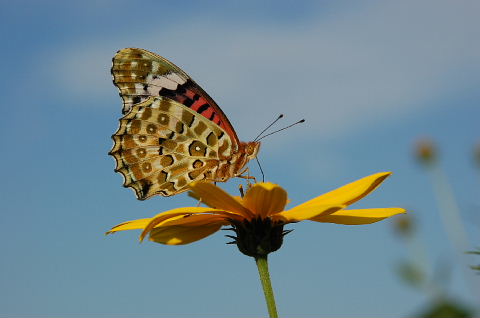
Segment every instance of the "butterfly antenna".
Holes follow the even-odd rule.
[[[284,115],[282,114],[280,114],[274,121],[258,134],[258,135],[254,140],[254,141],[258,141],[261,135],[266,131],[280,119],[283,118]]]
[[[299,121],[294,123],[290,125],[275,131],[263,136],[260,138],[254,141],[259,141],[265,138],[266,137],[281,131],[289,128],[295,125],[305,122],[305,119],[301,119],[303,120],[299,120]]]
[[[255,157],[256,160],[258,164],[260,171],[262,175],[262,182],[265,182],[265,176],[263,170],[259,161],[258,157]]]

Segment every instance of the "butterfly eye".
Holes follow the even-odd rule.
[[[255,149],[253,145],[252,144],[248,144],[247,147],[246,151],[249,156],[253,154],[254,153],[254,149]]]

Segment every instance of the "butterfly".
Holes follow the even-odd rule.
[[[114,145],[109,154],[115,158],[116,164],[115,170],[124,176],[124,186],[132,188],[139,200],[144,200],[156,195],[171,196],[188,190],[188,185],[194,181],[203,180],[222,182],[234,177],[244,177],[247,162],[256,157],[260,146],[260,142],[241,142],[227,117],[214,100],[181,69],[163,57],[143,49],[135,48],[126,48],[117,52],[113,58],[112,73],[114,85],[119,89],[123,104],[123,116],[120,120],[120,126],[112,137]]]

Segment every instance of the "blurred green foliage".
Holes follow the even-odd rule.
[[[455,300],[447,299],[440,299],[442,300],[437,300],[431,304],[430,304],[422,311],[418,313],[415,317],[428,318],[463,318],[474,317],[474,312],[471,307],[466,306]]]

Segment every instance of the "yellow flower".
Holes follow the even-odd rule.
[[[206,237],[216,232],[223,226],[230,225],[237,236],[230,236],[244,254],[255,257],[265,255],[280,248],[284,235],[289,232],[282,229],[285,224],[306,220],[320,222],[353,225],[370,224],[406,211],[401,208],[381,208],[346,210],[346,207],[365,197],[379,186],[391,173],[386,171],[368,176],[322,195],[290,209],[284,210],[287,203],[287,192],[281,187],[272,183],[256,183],[248,190],[243,198],[231,196],[215,185],[205,182],[196,182],[190,186],[192,193],[209,207],[189,207],[179,208],[160,213],[152,218],[133,220],[114,226],[107,234],[120,231],[138,229],[143,230],[140,236],[141,241],[148,235],[150,239],[155,242],[170,245],[188,244]]]

